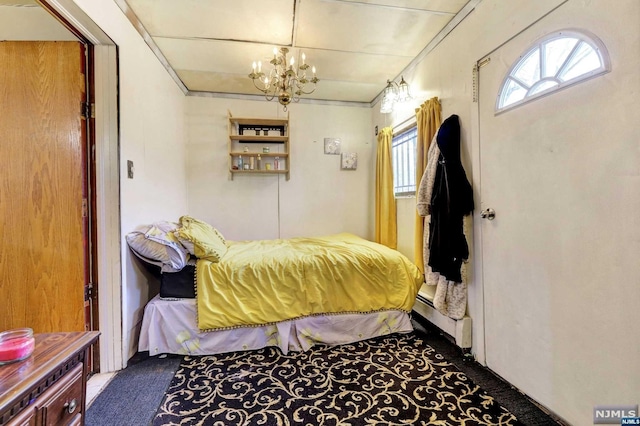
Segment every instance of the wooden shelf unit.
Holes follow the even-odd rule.
[[[274,175],[285,174],[286,181],[290,179],[290,160],[289,137],[290,132],[289,117],[282,119],[233,117],[229,110],[228,115],[228,131],[229,177],[232,181],[235,174],[253,174]],[[254,160],[254,169],[238,169],[238,161],[241,157],[244,164],[249,164],[252,156]],[[259,169],[257,159],[260,156],[262,161]],[[279,168],[275,169],[275,162],[278,158]],[[263,147],[268,147],[270,152],[264,152]],[[270,164],[271,169],[266,169],[266,164]],[[246,146],[248,151],[243,150]]]

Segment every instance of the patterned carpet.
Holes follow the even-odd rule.
[[[185,357],[174,377],[153,421],[152,425],[352,425],[519,425],[518,420],[451,364],[447,362],[419,337],[412,333],[405,335],[397,334],[336,347],[318,347],[306,352],[296,352],[285,355],[275,348],[210,356]]]

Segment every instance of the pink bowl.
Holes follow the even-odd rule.
[[[30,328],[22,328],[7,331],[0,333],[0,365],[22,360],[28,358],[33,352],[35,344],[35,340],[33,334],[33,330]]]

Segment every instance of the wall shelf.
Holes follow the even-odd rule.
[[[284,119],[235,117],[228,110],[228,129],[229,177],[232,181],[235,174],[285,175],[286,180],[290,180],[289,123],[289,115]],[[263,144],[263,149],[256,149],[255,144]],[[262,150],[267,148],[269,152]]]
[[[234,140],[241,142],[250,143],[285,143],[289,140],[287,136],[267,136],[245,135],[233,135]]]

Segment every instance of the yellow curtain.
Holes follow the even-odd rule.
[[[391,127],[385,127],[379,132],[377,142],[376,175],[375,220],[375,241],[388,247],[393,249],[397,249],[397,231],[396,208],[396,201],[394,195],[393,179],[392,156],[392,142],[393,132]]]
[[[417,191],[427,164],[427,155],[430,144],[437,130],[441,124],[441,106],[437,96],[424,102],[420,107],[416,109],[417,134],[416,171],[416,191]],[[414,243],[415,263],[424,274],[423,246],[424,217],[422,217],[416,212],[415,230]]]

